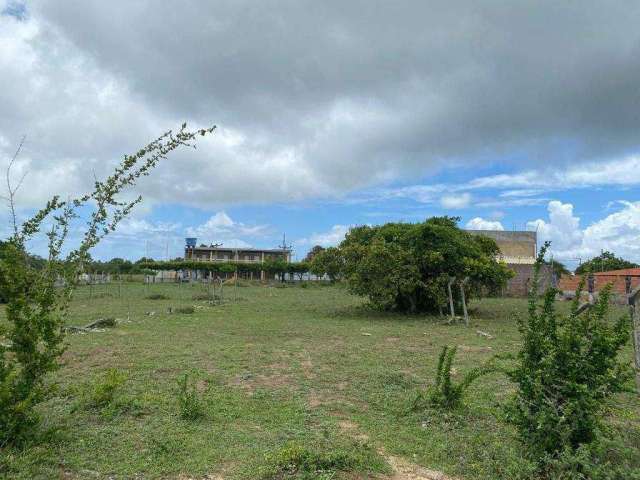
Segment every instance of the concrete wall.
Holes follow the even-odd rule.
[[[497,244],[500,249],[501,253],[504,257],[528,257],[535,258],[537,255],[537,236],[536,232],[530,231],[514,231],[474,230],[468,230],[468,232],[477,235],[482,235],[493,239]]]

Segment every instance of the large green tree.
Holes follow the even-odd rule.
[[[422,223],[390,223],[376,227],[364,226],[352,228],[340,246],[343,269],[349,288],[353,293],[368,297],[373,305],[382,309],[410,312],[438,312],[447,305],[447,284],[453,276],[459,281],[468,279],[464,288],[468,298],[501,288],[512,274],[505,265],[497,261],[496,256],[499,251],[495,241],[486,237],[469,234],[457,227],[458,218],[446,217],[434,217]],[[453,291],[456,303],[460,301],[459,287]]]
[[[340,278],[344,268],[342,255],[339,249],[335,247],[331,247],[320,250],[313,256],[312,260],[309,264],[309,271],[315,275],[320,276],[327,275],[332,282],[334,282]]]
[[[617,257],[616,257],[614,253],[607,251],[603,251],[600,255],[589,260],[579,266],[574,273],[581,274],[589,272],[600,272],[639,267],[639,265],[630,261]]]

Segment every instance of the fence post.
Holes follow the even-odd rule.
[[[466,277],[460,284],[461,297],[462,301],[465,324],[468,328],[469,324],[469,318],[466,304],[465,287],[465,286],[469,279],[469,277]]]
[[[632,334],[633,336],[634,357],[635,365],[635,376],[638,393],[640,393],[640,286],[635,291],[628,295],[628,300],[632,320],[633,330]]]

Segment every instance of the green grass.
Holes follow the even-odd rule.
[[[97,318],[114,317],[120,320],[115,328],[83,334],[70,334],[62,368],[53,376],[60,389],[41,409],[43,420],[40,437],[23,450],[1,452],[0,467],[9,478],[205,478],[320,478],[383,478],[391,471],[384,458],[390,456],[465,479],[527,479],[531,468],[523,456],[513,430],[500,419],[500,407],[513,388],[501,375],[488,375],[472,385],[464,400],[466,406],[457,413],[410,410],[417,391],[432,383],[439,352],[444,344],[459,346],[454,366],[458,376],[500,352],[514,352],[520,342],[513,315],[525,312],[525,301],[513,299],[487,299],[473,305],[471,327],[448,325],[438,318],[411,317],[374,312],[339,287],[224,287],[221,300],[198,285],[117,285],[80,288],[70,312],[69,325],[84,325]],[[616,459],[640,468],[640,401],[635,394],[616,395],[606,421],[628,449]],[[192,420],[182,419],[177,380],[187,374],[195,389],[202,413]],[[115,376],[113,368],[120,372],[105,405],[96,406],[95,397],[105,379]],[[478,335],[476,329],[495,335],[492,340]],[[187,307],[195,308],[192,314],[176,313]]]

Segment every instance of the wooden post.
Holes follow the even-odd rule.
[[[464,291],[465,286],[469,279],[469,277],[466,277],[460,284],[460,289],[463,308],[465,323],[465,324],[468,328],[469,324],[469,318],[466,303],[465,289]]]
[[[628,300],[632,320],[633,330],[632,334],[633,338],[635,368],[636,386],[639,394],[640,392],[640,287],[639,287],[629,295]]]
[[[449,278],[448,287],[448,294],[449,298],[450,310],[451,319],[454,320],[455,318],[455,313],[453,300],[452,293],[452,287],[451,289],[452,284],[456,281],[456,277],[451,277]]]

